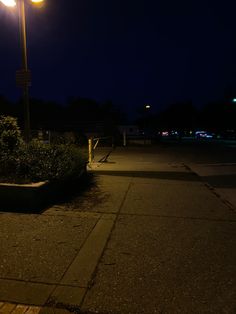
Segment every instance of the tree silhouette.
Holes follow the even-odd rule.
[[[186,103],[171,104],[166,110],[161,112],[158,116],[157,119],[157,124],[159,129],[165,129],[169,130],[173,129],[178,130],[182,130],[186,129],[190,130],[195,129],[195,128],[197,124],[197,118],[198,114],[196,109],[191,102],[184,102]]]

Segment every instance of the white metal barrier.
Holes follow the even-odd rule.
[[[110,137],[100,137],[94,138],[92,137],[88,139],[88,159],[89,163],[92,163],[94,160],[95,154],[95,150],[98,148],[99,144],[104,145],[104,140],[106,145],[102,147],[108,148],[102,153],[102,157],[97,161],[100,162],[106,162],[110,154],[114,148],[114,144],[113,137],[109,136]],[[110,139],[110,143],[109,141]]]

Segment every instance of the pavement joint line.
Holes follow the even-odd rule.
[[[84,298],[84,297],[91,285],[91,281],[96,270],[102,255],[107,244],[108,239],[115,222],[116,215],[104,214],[98,221],[92,232],[91,231],[89,235],[83,246],[71,264],[67,271],[62,278],[60,283],[60,287],[68,287],[68,282],[74,287],[78,286],[83,287],[84,291],[81,291],[81,295],[78,306]],[[46,304],[58,297],[57,294],[59,286],[56,286],[50,294],[46,302]],[[76,281],[81,283],[76,285],[74,284]],[[60,299],[59,302],[55,302],[60,304]]]
[[[104,214],[98,221],[92,231],[91,231],[76,257],[72,263],[68,270],[62,278],[61,283],[67,283],[73,281],[73,285],[75,280],[74,276],[80,277],[84,275],[85,277],[84,281],[89,283],[92,274],[96,266],[93,265],[95,259],[96,265],[103,251],[103,249],[106,244],[107,239],[114,224],[115,219],[115,215]],[[78,274],[78,265],[81,268]]]
[[[19,282],[31,284],[40,284],[49,286],[53,286],[68,287],[73,287],[82,288],[82,289],[87,287],[85,286],[77,285],[63,284],[59,283],[61,282],[56,282],[56,281],[52,283],[53,282],[47,283],[49,282],[37,281],[25,280],[9,278],[5,277],[0,277],[0,280],[3,280],[15,282]],[[0,298],[0,305],[1,303],[1,302],[5,302],[5,300],[1,300],[1,296]]]
[[[125,193],[118,210],[116,214],[114,215],[115,217],[113,224],[108,237],[107,236],[106,242],[104,246],[101,254],[99,260],[98,258],[97,264],[91,276],[90,281],[93,282],[94,282],[94,278],[95,279],[99,264],[103,256],[111,237],[112,233],[114,229],[120,213],[123,206],[127,197],[129,191],[132,185],[132,182],[130,182]],[[86,291],[85,291],[80,303],[79,306],[81,309],[83,304],[90,287],[87,287]]]
[[[33,284],[41,284],[51,286],[53,286],[58,283],[55,282],[53,284],[52,282],[48,283],[48,282],[37,281],[25,280],[16,278],[0,277],[1,280],[13,281],[26,283]]]
[[[92,218],[96,218],[100,219],[103,214],[111,214],[116,215],[117,213],[117,211],[94,211],[90,212],[88,211],[84,211],[80,213],[90,214],[93,215],[94,213],[94,217]],[[56,215],[47,215],[50,216],[58,216]],[[64,216],[68,216],[66,215],[60,215],[64,217]],[[99,215],[99,217],[96,217],[96,215]]]
[[[207,182],[208,181],[203,180],[202,176],[201,176],[196,172],[189,166],[183,163],[184,167],[194,174],[199,177],[204,186],[213,194],[218,198],[220,199],[223,204],[227,206],[228,209],[235,212],[236,210],[235,206],[230,202],[224,198],[216,191],[214,187]]]
[[[127,213],[123,212],[119,214],[121,215],[128,216],[153,217],[162,218],[185,219],[200,220],[224,222],[236,222],[236,218],[235,220],[229,219],[215,219],[204,217],[200,217],[182,216],[175,216],[167,215],[149,214],[141,214]],[[97,214],[111,214],[115,215],[118,213],[109,211],[105,212],[106,211],[95,211],[92,213]],[[89,213],[91,212],[87,212],[85,213]]]
[[[56,286],[52,291],[48,297],[46,303],[49,302],[54,293],[55,293],[58,286],[71,286],[75,287],[75,285],[61,284],[60,284],[67,273],[75,261],[80,252],[86,244],[87,241],[89,237],[95,229],[101,219],[101,217],[99,217],[91,230],[81,245],[78,251],[78,252],[72,260],[71,262],[61,276],[60,281],[60,283],[56,285]],[[76,287],[80,287],[83,288],[85,287],[81,287],[81,285],[77,285]]]
[[[175,216],[165,215],[147,214],[141,214],[123,213],[124,212],[120,213],[120,216],[130,216],[145,217],[149,217],[166,218],[180,219],[189,220],[202,220],[220,222],[236,222],[236,218],[235,220],[229,219],[225,219],[215,218],[215,219],[204,217],[199,217],[181,216]]]
[[[86,245],[87,240],[96,227],[101,218],[101,217],[99,218],[98,219],[91,230],[88,234],[87,236],[83,242],[78,250],[78,252],[74,258],[71,262],[69,266],[67,268],[62,275],[60,279],[60,283],[61,281],[67,272],[68,270],[71,266],[79,253],[84,246],[85,245]]]
[[[226,205],[230,210],[235,212],[236,210],[235,206],[230,202],[224,198],[216,191],[214,187],[207,182],[206,181],[204,185],[212,192],[210,193],[212,193],[218,198],[220,199],[222,203]]]

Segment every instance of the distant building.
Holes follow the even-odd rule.
[[[120,125],[119,124],[118,129],[121,134],[124,134],[125,133],[127,137],[132,136],[139,136],[140,134],[140,133],[139,129],[137,125]]]

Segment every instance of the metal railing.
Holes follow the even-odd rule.
[[[100,157],[102,158],[99,158],[98,162],[106,162],[109,156],[113,150],[114,148],[114,141],[112,136],[109,136],[105,137],[98,137],[94,138],[92,137],[88,139],[88,159],[89,163],[90,163],[94,162],[95,154],[95,150],[102,147],[102,148],[106,148],[101,152],[100,150]]]

